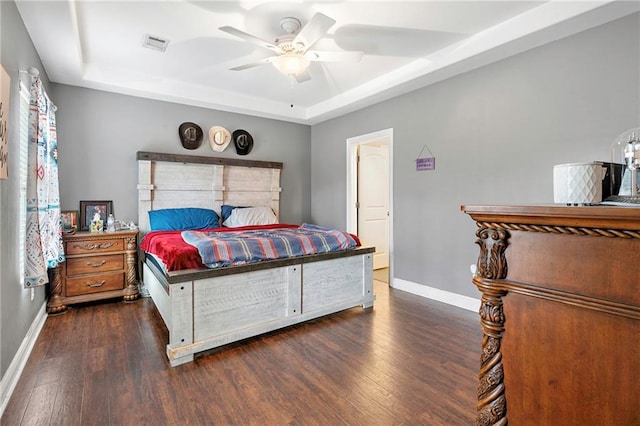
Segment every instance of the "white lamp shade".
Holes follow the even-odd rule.
[[[275,68],[283,74],[290,76],[294,76],[299,74],[305,71],[311,62],[304,56],[299,54],[293,53],[287,53],[278,57],[272,62]]]

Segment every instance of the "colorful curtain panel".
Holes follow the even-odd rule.
[[[65,259],[62,241],[62,230],[60,216],[60,202],[58,180],[57,147],[55,108],[48,97],[39,78],[33,78],[30,92],[29,133],[27,191],[27,205],[25,259],[25,287],[32,287],[46,284],[48,280],[47,269],[55,267]]]

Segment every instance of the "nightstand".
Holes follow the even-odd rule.
[[[123,297],[125,301],[135,300],[138,296],[138,288],[136,280],[136,252],[138,231],[117,231],[100,233],[78,232],[74,234],[63,234],[63,241],[66,260],[57,267],[52,270],[51,296],[47,306],[48,313],[58,313],[67,310],[67,305],[118,297]]]

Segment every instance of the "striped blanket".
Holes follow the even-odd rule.
[[[348,233],[334,229],[308,224],[304,224],[297,228],[227,232],[213,232],[183,231],[181,235],[185,242],[197,248],[202,259],[202,263],[209,268],[237,265],[254,262],[312,254],[343,250],[357,246],[357,241]]]

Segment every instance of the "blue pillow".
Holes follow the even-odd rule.
[[[148,211],[151,231],[170,230],[193,230],[213,228],[219,227],[219,217],[215,211],[209,209],[199,208],[177,208],[173,209],[165,209]]]
[[[221,223],[224,223],[229,217],[232,213],[234,209],[239,208],[246,208],[244,207],[228,205],[222,205],[221,208]]]

